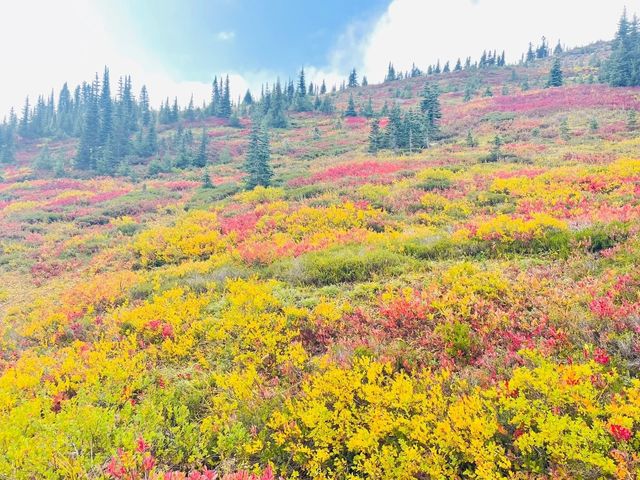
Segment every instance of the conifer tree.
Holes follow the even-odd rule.
[[[217,76],[215,76],[212,85],[212,90],[211,101],[209,109],[209,114],[215,117],[219,116],[221,99],[220,88],[218,82]]]
[[[146,137],[143,138],[142,148],[140,150],[140,155],[144,157],[148,157],[154,154],[158,151],[158,146],[157,133],[154,119],[151,119],[147,128]]]
[[[353,68],[349,75],[348,82],[348,87],[350,88],[354,88],[359,86],[356,70],[357,69]]]
[[[29,98],[27,95],[25,102],[22,112],[22,114],[19,125],[19,133],[22,137],[26,137],[30,136],[30,115],[31,111],[30,110]]]
[[[195,119],[195,111],[193,98],[193,94],[191,94],[190,100],[186,110],[184,112],[184,119],[187,121],[194,121]]]
[[[563,53],[563,48],[559,39],[558,42],[555,48],[554,49],[553,53],[555,56],[559,55]]]
[[[379,119],[373,119],[369,136],[369,145],[368,149],[369,153],[376,154],[379,150],[383,148],[383,142],[384,138],[380,129],[380,124]]]
[[[539,59],[543,59],[549,56],[549,49],[546,42],[546,39],[543,35],[541,45],[537,48],[536,53],[536,57]]]
[[[368,80],[366,76],[363,76],[362,81],[362,86],[364,87],[368,86]]]
[[[393,81],[397,79],[395,70],[393,65],[390,61],[388,68],[388,71],[386,76],[385,77],[384,81],[387,82]]]
[[[549,87],[561,87],[563,84],[563,74],[561,68],[560,60],[557,56],[553,61],[552,67],[550,71],[548,80],[547,85]]]
[[[618,27],[613,43],[613,50],[609,59],[605,67],[605,73],[611,86],[634,86],[640,84],[640,78],[638,72],[640,64],[640,43],[638,31],[637,19],[634,17],[633,23],[630,23],[625,8],[619,22]]]
[[[109,70],[105,66],[102,82],[102,89],[100,97],[100,121],[99,144],[105,146],[112,133],[113,121],[113,108],[110,90]]]
[[[205,189],[209,189],[214,188],[214,186],[211,180],[209,172],[205,169],[203,173],[202,188]]]
[[[324,78],[323,80],[320,89],[320,95],[325,95],[327,93],[327,89],[326,84]]]
[[[296,94],[297,93],[299,97],[303,97],[307,95],[306,83],[305,76],[304,68],[302,68],[299,75],[297,90]]]
[[[228,74],[225,79],[223,92],[222,95],[219,116],[223,118],[230,118],[232,112],[230,92],[230,84]]]
[[[526,62],[528,63],[533,61],[536,57],[536,55],[533,49],[533,45],[530,41],[529,46],[526,56]]]
[[[83,122],[81,135],[75,162],[77,169],[88,170],[95,169],[99,144],[99,129],[100,125],[99,116],[99,93],[100,85],[97,73],[95,79],[91,86]]]
[[[333,114],[335,110],[335,108],[329,96],[325,96],[322,101],[322,103],[320,107],[320,111],[325,114]]]
[[[72,135],[74,130],[73,111],[72,99],[66,82],[65,81],[58,97],[58,107],[57,118],[59,131],[66,135]]]
[[[276,128],[287,128],[289,124],[285,111],[285,101],[279,78],[276,82],[273,93],[270,95],[269,108],[266,117],[266,122],[269,127]],[[299,96],[297,101],[301,102],[305,101],[305,109],[306,107],[306,103],[310,103],[308,98]]]
[[[266,187],[270,185],[273,174],[270,163],[270,151],[268,134],[255,122],[251,134],[244,169],[246,173],[245,185],[247,189],[251,190],[258,186]]]
[[[476,147],[477,146],[477,142],[473,136],[471,130],[469,130],[466,139],[466,146],[470,148]]]
[[[402,148],[404,133],[404,129],[402,113],[398,104],[396,104],[390,109],[389,116],[389,122],[386,129],[386,144],[389,149],[396,150]]]
[[[373,98],[369,97],[368,101],[362,109],[361,114],[363,117],[370,118],[376,115],[373,108],[372,99]]]
[[[298,84],[295,96],[294,105],[294,110],[298,112],[304,112],[311,111],[313,108],[310,98],[307,94],[307,90],[305,77],[304,68],[302,68],[299,75]]]
[[[173,123],[177,122],[179,119],[179,109],[178,104],[177,97],[174,97],[174,101],[169,114],[170,122]]]
[[[356,117],[357,113],[355,103],[353,97],[353,95],[350,95],[347,107],[344,113],[345,118],[346,117]]]
[[[501,146],[503,145],[503,140],[499,135],[495,135],[495,136],[491,144],[492,146],[491,151],[488,158],[489,161],[494,162],[499,161],[502,156]]]
[[[454,68],[454,71],[457,72],[461,71],[462,69],[461,59],[459,57]]]
[[[139,104],[140,108],[140,115],[143,127],[148,127],[151,119],[150,103],[147,89],[144,84],[141,89],[140,96]]]
[[[442,116],[439,98],[439,91],[436,85],[431,86],[426,82],[422,94],[422,99],[420,106],[421,111],[425,118],[426,126],[430,134],[437,132],[439,127],[439,122]]]
[[[208,141],[206,133],[206,130],[203,126],[202,131],[201,140],[198,152],[193,160],[193,164],[195,167],[202,168],[206,166],[207,162],[207,145]]]

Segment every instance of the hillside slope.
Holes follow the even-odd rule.
[[[243,189],[243,165],[252,121],[241,117],[239,127],[211,118],[158,130],[165,149],[154,173],[149,162],[131,165],[125,176],[95,177],[71,169],[77,140],[50,140],[46,149],[64,159],[63,173],[37,169],[41,140],[21,143],[15,164],[3,167],[0,189],[0,457],[0,478],[215,478],[213,471],[229,477],[341,479],[482,478],[636,478],[640,473],[640,140],[634,112],[640,109],[640,88],[614,88],[594,83],[606,44],[562,54],[565,87],[543,89],[553,58],[529,64],[405,79],[330,94],[338,114],[290,113],[290,128],[270,130],[274,182],[270,188]],[[426,150],[402,154],[389,150],[367,153],[371,119],[341,116],[351,96],[360,110],[370,99],[375,110],[398,103],[404,110],[418,106],[425,81],[440,85],[442,109],[441,134]],[[208,140],[208,167],[179,169],[161,167],[176,152],[170,141],[179,129],[205,130]],[[203,175],[210,175],[213,188],[203,188]]]

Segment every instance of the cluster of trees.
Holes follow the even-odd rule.
[[[15,132],[17,124],[17,119],[12,109],[12,114],[9,121],[5,119],[1,125],[0,123],[0,163],[10,163],[14,160],[15,152]]]
[[[435,75],[443,73],[448,73],[452,71],[458,71],[482,68],[499,67],[506,66],[505,51],[498,55],[497,50],[490,51],[484,50],[479,61],[473,62],[471,57],[467,57],[464,62],[458,58],[453,68],[448,60],[443,66],[439,60],[433,65],[428,66],[426,72],[424,72],[413,64],[411,69],[406,72],[396,72],[394,65],[389,63],[387,72],[384,79],[385,82],[389,82],[403,79],[420,77],[424,75]]]
[[[142,89],[139,102],[136,101],[132,92],[132,82],[129,76],[120,79],[116,98],[111,98],[109,70],[105,67],[101,83],[97,75],[86,92],[79,145],[75,161],[76,168],[83,170],[93,170],[103,174],[113,174],[128,155],[135,153],[144,156],[152,155],[157,149],[157,136],[155,128],[155,121],[152,117],[146,87]],[[140,131],[140,141],[135,151],[131,139],[131,134]]]
[[[419,110],[411,109],[403,113],[397,104],[392,107],[389,113],[389,122],[383,131],[377,118],[373,120],[369,137],[369,152],[374,154],[383,149],[392,149],[398,151],[406,151],[410,153],[429,147],[431,141],[439,136],[439,123],[442,116],[439,98],[439,91],[437,85],[431,85],[427,83],[424,88]]]
[[[635,14],[630,22],[625,9],[620,20],[613,44],[613,51],[608,61],[604,66],[604,78],[613,86],[636,86],[640,85],[640,37],[639,20]]]
[[[551,53],[551,51],[548,45],[545,37],[542,37],[542,41],[540,45],[534,48],[532,43],[530,41],[528,50],[524,59],[526,63],[532,62],[537,59],[543,59],[549,57]],[[559,41],[554,53],[562,53],[562,48]]]
[[[271,86],[267,84],[262,88],[260,97],[256,102],[248,91],[243,101],[244,112],[251,115],[267,127],[274,128],[285,128],[289,127],[288,111],[301,112],[309,112],[314,111],[329,114],[335,112],[335,107],[330,97],[326,95],[327,89],[325,81],[319,87],[310,82],[307,86],[304,69],[301,69],[296,85],[290,79],[284,88],[279,79]],[[350,76],[350,86],[357,86],[357,75],[354,68]]]

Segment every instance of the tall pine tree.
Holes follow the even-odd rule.
[[[273,174],[270,163],[270,155],[269,138],[267,132],[261,128],[256,121],[252,129],[244,169],[246,173],[245,185],[247,189],[251,190],[258,186],[266,187],[270,185]]]

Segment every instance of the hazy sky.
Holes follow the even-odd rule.
[[[296,0],[3,0],[0,6],[0,42],[2,46],[2,81],[0,85],[0,116],[14,105],[19,112],[26,95],[48,94],[52,88],[57,92],[64,81],[74,86],[109,65],[113,84],[120,74],[132,74],[135,91],[145,82],[155,105],[167,96],[178,96],[182,103],[193,93],[198,102],[209,97],[213,74],[230,73],[234,97],[249,87],[257,91],[261,82],[290,78],[303,65],[314,82],[325,78],[329,84],[341,82],[353,65],[371,81],[381,81],[390,60],[399,69],[408,69],[413,62],[423,68],[439,59],[443,61],[470,56],[477,60],[483,49],[506,49],[508,61],[518,59],[530,41],[538,42],[543,34],[553,46],[559,39],[566,45],[577,46],[612,37],[623,8],[640,14],[640,0],[392,0],[325,0],[312,3]]]

